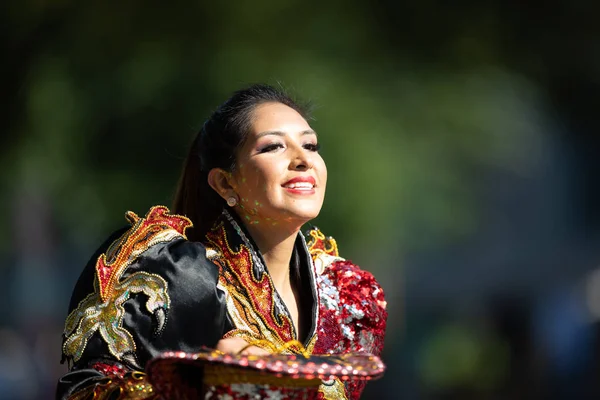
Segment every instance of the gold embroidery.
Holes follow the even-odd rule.
[[[344,261],[344,259],[340,257],[336,241],[331,237],[327,237],[316,227],[307,232],[310,237],[307,243],[308,250],[313,260],[313,261],[317,275],[322,275],[328,266],[337,261]]]
[[[112,301],[101,302],[98,294],[97,283],[95,292],[87,296],[71,314],[67,317],[64,336],[68,336],[63,346],[63,351],[65,355],[72,357],[74,361],[79,360],[85,349],[87,342],[94,332],[98,331],[108,346],[108,351],[120,361],[126,354],[136,351],[136,345],[130,333],[122,327],[123,317],[125,312],[123,305],[129,298],[131,293],[143,293],[147,296],[146,309],[152,314],[160,310],[157,332],[164,328],[164,314],[169,307],[170,301],[167,291],[167,283],[162,277],[144,272],[137,272],[118,284],[114,289]]]
[[[228,313],[236,329],[225,336],[228,337],[240,337],[246,340],[266,340],[278,348],[291,340],[296,339],[296,334],[290,318],[285,314],[278,313],[275,304],[274,293],[275,289],[270,277],[266,271],[259,277],[255,276],[254,271],[255,267],[251,249],[244,244],[240,244],[237,252],[231,247],[223,221],[216,226],[207,235],[210,245],[206,253],[211,255],[211,260],[221,268],[218,288],[225,292]],[[301,349],[293,346],[286,350],[286,354],[301,354]],[[310,352],[316,342],[316,335],[312,336],[307,347]]]
[[[170,241],[177,238],[185,238],[185,230],[192,225],[190,220],[184,217],[168,214],[168,209],[163,206],[156,206],[151,209],[143,219],[131,212],[126,215],[134,225],[129,231],[111,245],[106,253],[100,256],[96,265],[96,278],[94,282],[94,292],[88,295],[68,316],[65,325],[63,353],[75,361],[80,359],[91,336],[98,331],[108,346],[109,352],[118,360],[125,359],[136,366],[136,362],[132,355],[137,350],[132,336],[122,325],[125,312],[123,306],[132,293],[143,293],[147,296],[146,309],[158,319],[156,333],[162,331],[166,322],[166,316],[170,303],[166,281],[158,275],[145,272],[136,272],[123,280],[119,280],[126,269],[138,256],[155,244]]]
[[[319,387],[319,392],[323,394],[325,400],[347,400],[347,398],[344,385],[338,378],[334,378],[332,384],[326,383],[322,383]]]
[[[321,253],[325,253],[332,256],[339,257],[339,252],[338,248],[337,243],[334,238],[330,237],[326,237],[319,229],[315,227],[308,231],[310,238],[307,242],[307,246],[310,254],[314,258]]]
[[[68,397],[68,400],[107,400],[111,399],[120,400],[152,400],[157,399],[157,395],[148,381],[145,374],[140,372],[134,372],[128,377],[121,379],[113,379],[88,387],[76,392]],[[115,393],[119,393],[116,398],[112,397]]]
[[[121,386],[122,390],[121,394],[123,397],[123,399],[150,399],[155,398],[155,394],[153,389],[147,380],[145,374],[138,372],[134,372],[128,380],[127,378]]]
[[[208,386],[230,386],[233,382],[241,384],[246,383],[254,385],[269,385],[278,388],[306,388],[315,387],[315,392],[319,383],[320,379],[297,379],[293,377],[285,376],[279,376],[272,374],[267,374],[257,371],[246,369],[245,370],[224,365],[209,365],[205,369],[203,382]]]
[[[318,338],[318,337],[315,333],[309,341],[307,347],[306,345],[306,349],[310,355],[311,354],[312,354],[316,343]]]
[[[106,302],[111,297],[114,286],[126,268],[142,253],[155,244],[172,240],[179,237],[186,238],[185,230],[193,225],[189,219],[182,216],[169,214],[168,208],[163,206],[154,206],[150,210],[144,218],[139,218],[135,213],[128,211],[125,216],[133,226],[117,241],[110,246],[106,253],[101,255],[96,264],[96,278],[98,279],[101,299]]]
[[[243,292],[238,289],[235,285],[231,284],[221,275],[218,286],[222,290],[226,293],[226,302],[228,313],[231,318],[236,330],[230,332],[224,337],[240,337],[247,340],[265,339],[277,346],[282,346],[285,342],[277,330],[277,322],[273,320],[273,324],[269,324],[263,314],[256,310],[252,303],[248,299]],[[275,311],[273,309],[272,314],[270,319],[274,320]],[[287,319],[286,315],[279,317]],[[293,350],[289,353],[298,353]]]
[[[315,227],[308,231],[310,238],[307,242],[308,251],[313,259],[317,273],[322,274],[327,267],[333,262],[343,260],[339,255],[337,243],[334,238],[325,236],[319,229]],[[322,383],[319,388],[319,392],[323,394],[325,400],[347,400],[345,388],[343,384],[338,378],[334,378],[331,383]],[[311,354],[316,343],[316,336],[314,341],[307,346]]]
[[[308,359],[310,358],[310,354],[307,350],[302,343],[296,340],[292,340],[288,342],[283,345],[278,347],[274,345],[270,342],[266,340],[262,339],[246,339],[247,345],[237,352],[241,354],[248,348],[254,346],[259,347],[268,351],[275,354],[287,354],[287,350],[290,348],[295,347],[298,349],[299,354]]]

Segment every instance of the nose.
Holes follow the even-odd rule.
[[[309,151],[299,146],[299,148],[296,148],[292,157],[290,164],[290,169],[299,171],[303,171],[308,170],[313,168],[313,162],[312,157]]]

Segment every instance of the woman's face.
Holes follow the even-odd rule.
[[[246,141],[236,156],[236,167],[231,176],[231,185],[239,197],[239,205],[235,208],[247,224],[262,224],[275,225],[291,222],[302,224],[317,216],[323,204],[327,178],[326,166],[318,151],[317,135],[302,116],[293,109],[280,103],[266,103],[257,107],[253,112],[252,127]]]

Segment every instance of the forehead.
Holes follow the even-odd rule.
[[[290,134],[305,131],[310,129],[308,122],[295,110],[281,103],[265,103],[260,105],[253,111],[251,135],[257,135],[262,132],[269,131],[279,131]]]

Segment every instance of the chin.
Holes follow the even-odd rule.
[[[315,218],[319,215],[320,209],[300,209],[290,210],[288,214],[294,217],[294,219],[304,221],[301,223],[305,223]]]
[[[295,225],[299,223],[301,225],[317,217],[319,213],[320,209],[311,209],[304,207],[300,208],[298,207],[294,207],[290,208],[286,207],[287,208],[281,208],[271,213],[269,213],[272,220],[278,220],[283,223],[286,221]]]
[[[322,204],[321,202],[313,201],[305,202],[297,202],[293,203],[289,202],[275,203],[271,203],[271,207],[266,207],[262,210],[261,217],[264,218],[268,217],[271,221],[279,221],[284,224],[289,223],[295,226],[297,225],[301,225],[317,217],[320,213]]]

